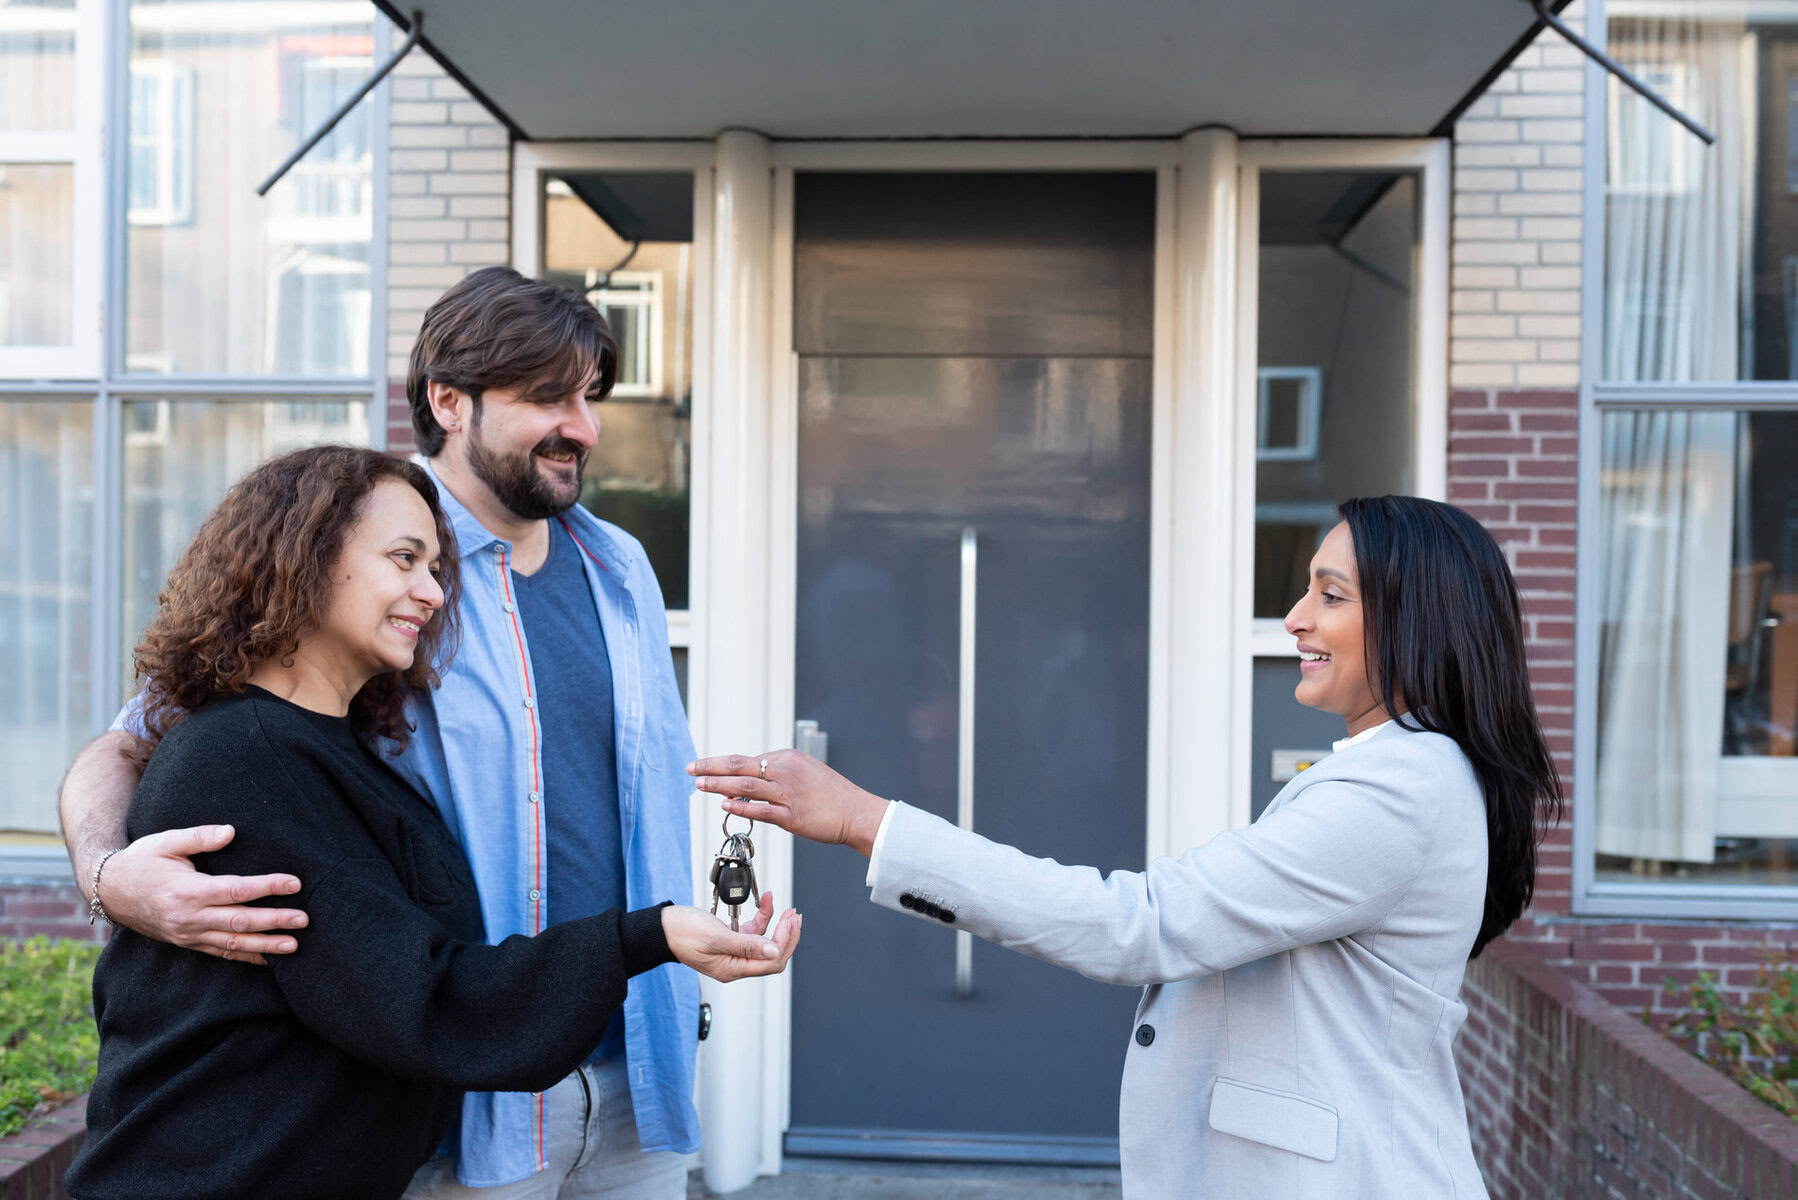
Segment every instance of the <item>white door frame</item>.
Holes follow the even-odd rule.
[[[1446,490],[1449,149],[1447,141],[1239,140],[1227,130],[1199,129],[1179,140],[774,142],[737,130],[712,143],[516,143],[514,152],[513,261],[526,274],[540,270],[541,174],[552,169],[691,170],[695,176],[695,288],[692,534],[689,710],[701,754],[790,745],[794,718],[798,397],[793,351],[793,179],[796,171],[1142,170],[1157,176],[1154,297],[1147,856],[1173,854],[1248,821],[1251,666],[1256,655],[1294,653],[1277,622],[1251,622],[1259,176],[1266,169],[1408,169],[1420,173],[1421,239],[1416,337],[1417,491],[1440,499]],[[706,991],[717,1012],[700,1079],[707,1182],[724,1192],[779,1170],[790,1109],[791,983],[786,976]],[[758,874],[767,889],[791,897],[792,855],[789,837],[768,829],[758,840]],[[692,806],[697,897],[717,809],[696,793]],[[754,655],[733,644],[755,629],[762,637]],[[733,609],[722,625],[706,614]]]

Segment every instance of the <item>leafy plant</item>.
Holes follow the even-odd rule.
[[[94,965],[102,948],[98,943],[59,941],[36,937],[20,943],[0,942],[0,1136],[17,1130],[34,1111],[73,1098],[92,1086],[97,1063],[98,1037],[91,1008],[91,987]]]
[[[1782,955],[1761,967],[1745,1003],[1738,1004],[1711,973],[1702,971],[1696,981],[1682,987],[1669,980],[1664,986],[1669,994],[1681,997],[1687,1008],[1666,1027],[1666,1032],[1712,1066],[1734,1078],[1752,1094],[1794,1118],[1798,1118],[1798,976],[1798,967]]]

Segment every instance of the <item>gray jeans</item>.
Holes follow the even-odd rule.
[[[683,1200],[687,1193],[687,1175],[694,1156],[641,1150],[623,1056],[600,1063],[581,1067],[544,1094],[544,1146],[548,1169],[517,1182],[492,1188],[468,1188],[456,1182],[452,1157],[433,1159],[418,1171],[404,1196],[408,1200]]]

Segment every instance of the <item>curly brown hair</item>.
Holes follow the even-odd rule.
[[[333,586],[330,572],[375,485],[388,478],[404,482],[420,493],[433,517],[440,550],[438,569],[444,597],[440,613],[422,628],[411,668],[384,672],[369,680],[352,699],[351,728],[367,745],[382,737],[403,748],[412,730],[403,711],[411,692],[435,687],[455,648],[459,568],[454,535],[430,477],[417,465],[375,450],[333,445],[291,451],[265,462],[244,476],[207,518],[167,578],[156,613],[134,653],[134,668],[143,685],[141,761],[180,719],[221,695],[240,692],[262,663],[289,658],[320,626]]]

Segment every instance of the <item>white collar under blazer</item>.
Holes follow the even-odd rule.
[[[1481,923],[1488,861],[1484,803],[1472,766],[1451,738],[1391,725],[1298,774],[1253,825],[1133,873],[1064,865],[985,840],[908,805],[893,805],[872,866],[874,902],[1114,984],[1146,986],[1127,1045],[1119,1115],[1124,1193],[1129,1198],[1198,1197],[1328,1200],[1487,1196],[1471,1147],[1451,1045],[1467,1014],[1458,996],[1468,956]],[[1033,898],[1058,896],[1052,913]]]

